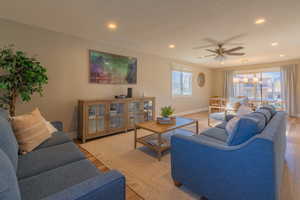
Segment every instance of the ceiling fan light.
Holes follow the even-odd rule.
[[[226,58],[226,57],[221,55],[217,55],[215,58],[216,61],[221,62],[227,59]]]

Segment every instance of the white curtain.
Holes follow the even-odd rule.
[[[282,99],[284,103],[284,107],[289,116],[295,116],[297,115],[296,110],[296,65],[294,64],[292,65],[288,65],[280,67],[281,73],[281,87]]]
[[[234,75],[233,71],[225,71],[224,84],[224,97],[227,99],[229,99],[234,96],[233,78],[233,73]]]

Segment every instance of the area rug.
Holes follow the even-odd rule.
[[[127,185],[143,198],[148,200],[172,200],[176,199],[185,200],[199,199],[200,197],[183,187],[177,188],[179,187],[174,186],[171,176],[170,165],[170,155],[167,151],[159,162],[155,153],[146,147],[140,146],[136,149],[134,149],[134,136],[133,131],[95,140],[79,145],[106,165],[109,169],[116,169],[125,175],[126,179]],[[139,130],[139,136],[141,136],[150,133],[147,131]]]

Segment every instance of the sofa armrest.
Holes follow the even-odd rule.
[[[60,121],[52,121],[51,124],[59,131],[63,131],[63,123]]]
[[[275,187],[273,153],[273,145],[272,141],[256,136],[252,138],[245,143],[235,146],[230,146],[210,140],[200,134],[200,136],[192,136],[188,137],[179,135],[172,136],[171,141],[171,171],[172,177],[176,182],[184,185],[209,199],[240,199],[245,193],[249,192],[249,188],[260,188],[252,192],[254,194],[264,196],[262,199],[273,199],[266,196],[272,196]],[[256,198],[246,198],[249,199],[258,199]],[[234,192],[225,192],[234,190]]]
[[[95,199],[104,200],[108,199],[119,200],[125,200],[125,177],[117,171],[113,170],[108,172],[89,179],[85,181],[64,190],[58,193],[52,195],[43,199],[44,200],[82,200]]]

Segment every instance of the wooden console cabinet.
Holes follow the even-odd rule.
[[[92,139],[98,137],[104,136],[120,132],[123,132],[134,128],[135,123],[143,122],[145,121],[154,120],[155,116],[155,97],[143,97],[139,98],[114,99],[90,100],[79,100],[78,110],[79,114],[78,132],[83,143],[88,139]]]

